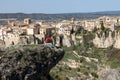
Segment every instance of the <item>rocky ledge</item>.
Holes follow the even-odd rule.
[[[0,80],[49,80],[53,79],[49,76],[49,73],[51,69],[52,68],[61,60],[64,54],[64,51],[61,49],[51,48],[47,46],[41,45],[25,45],[27,46],[23,45],[25,46],[16,46],[5,49],[1,49],[0,52]]]
[[[101,71],[100,76],[100,80],[120,80],[120,68],[114,69],[112,69],[108,68],[107,70],[107,68],[102,70]]]

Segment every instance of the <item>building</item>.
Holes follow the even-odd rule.
[[[84,29],[90,31],[92,31],[96,26],[97,25],[95,21],[91,20],[85,20],[84,23]]]

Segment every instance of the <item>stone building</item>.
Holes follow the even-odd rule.
[[[113,31],[116,23],[117,23],[117,18],[115,17],[105,16],[101,16],[103,17],[100,17],[96,20],[100,22],[102,21],[105,28],[108,28]]]
[[[95,21],[89,20],[86,21],[85,19],[84,25],[84,29],[90,31],[92,31],[96,26],[97,25]]]
[[[31,24],[31,19],[30,18],[26,18],[25,20],[24,18],[24,23],[27,24]]]
[[[43,35],[47,35],[53,33],[51,32],[55,32],[55,27],[53,27],[50,25],[41,25],[40,30],[40,34]]]
[[[11,45],[17,45],[19,42],[20,36],[18,34],[10,33],[6,33],[8,34],[4,35],[4,38],[5,46],[8,47]]]

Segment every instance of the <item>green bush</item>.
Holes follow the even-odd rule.
[[[80,68],[80,72],[84,73],[88,71],[87,70],[86,68]]]
[[[80,60],[81,63],[85,62],[86,59],[83,57],[81,57]]]
[[[90,74],[96,78],[98,78],[98,74],[95,72],[93,72]]]
[[[112,60],[114,61],[110,61],[109,60],[108,65],[110,65],[111,68],[120,68],[120,62],[117,60]]]
[[[77,68],[77,71],[80,72],[80,68]]]

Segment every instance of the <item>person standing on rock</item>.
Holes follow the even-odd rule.
[[[44,44],[48,46],[53,47],[53,40],[51,36],[51,35],[48,34],[45,38],[44,43]]]

